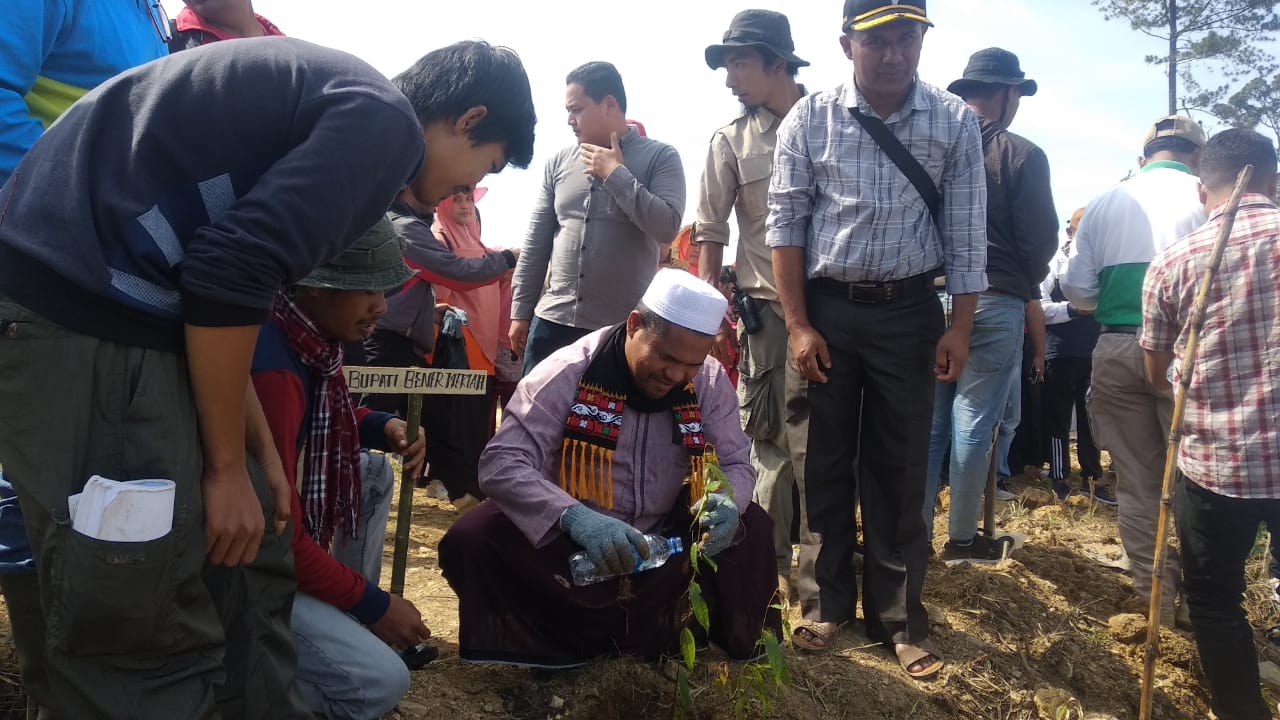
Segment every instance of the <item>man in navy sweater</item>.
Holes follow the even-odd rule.
[[[430,53],[408,70],[400,92],[377,71],[349,55],[285,37],[209,45],[131,70],[89,93],[40,139],[0,192],[0,461],[24,506],[48,623],[46,638],[51,710],[58,716],[108,718],[309,717],[293,690],[295,654],[287,623],[294,586],[287,520],[289,484],[248,376],[254,345],[277,292],[350,246],[406,184],[423,203],[433,204],[509,164],[526,166],[532,155],[534,115],[527,77],[514,52],[475,41]],[[149,543],[118,543],[85,536],[71,529],[67,501],[94,474],[117,480],[164,478],[176,483],[172,530]]]

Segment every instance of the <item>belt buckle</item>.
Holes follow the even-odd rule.
[[[875,304],[880,303],[885,301],[885,287],[880,283],[864,281],[847,283],[848,292],[848,296],[851,301],[860,303]]]

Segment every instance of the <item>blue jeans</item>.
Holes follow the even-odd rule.
[[[524,350],[524,375],[528,375],[536,365],[557,350],[570,344],[592,332],[588,329],[573,327],[545,320],[535,315],[531,321],[528,336]]]
[[[1001,479],[1009,479],[1013,474],[1009,465],[1009,454],[1017,430],[1021,422],[1022,410],[1022,382],[1020,377],[1015,373],[998,431],[997,442],[997,476]],[[1019,467],[1017,472],[1022,473],[1023,468]]]
[[[369,583],[379,584],[383,555],[384,542],[391,505],[393,501],[394,470],[387,455],[362,450],[360,456],[361,488],[362,502],[357,534],[355,538],[347,538],[343,532],[335,533],[330,554],[339,562],[361,574]]]
[[[296,684],[300,697],[309,709],[321,716],[335,719],[376,720],[392,710],[408,691],[410,681],[408,669],[399,654],[351,616],[334,606],[303,592],[298,592],[294,600],[291,621],[298,657]],[[385,455],[361,451],[362,504],[357,537],[349,540],[339,534],[333,545],[333,557],[377,585],[381,571],[383,544],[391,502],[394,473]]]
[[[408,691],[410,683],[409,669],[395,651],[352,617],[334,606],[303,592],[298,592],[294,599],[291,622],[297,647],[298,661],[296,680],[299,695],[308,708],[322,717],[355,720],[376,720],[392,710]]]
[[[3,469],[0,467],[0,574],[22,574],[35,572],[34,562],[17,496],[11,484],[4,478]]]
[[[970,340],[968,361],[958,381],[953,384],[938,384],[936,388],[923,513],[927,526],[932,527],[934,508],[938,490],[943,455],[949,444],[951,453],[949,473],[951,488],[949,535],[952,540],[967,541],[976,536],[980,508],[992,455],[993,438],[1005,413],[1012,383],[1016,381],[1020,369],[1025,302],[1012,296],[983,294],[979,298]]]

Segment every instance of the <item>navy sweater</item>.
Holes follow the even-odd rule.
[[[252,326],[265,321],[275,292],[341,252],[380,217],[394,197],[416,173],[424,156],[423,134],[409,102],[378,72],[353,56],[293,39],[274,37],[213,44],[159,60],[127,72],[91,91],[39,139],[0,192],[0,292],[56,323],[80,333],[123,344],[170,351],[183,349],[182,326]]]

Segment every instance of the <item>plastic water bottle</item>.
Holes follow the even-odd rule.
[[[683,551],[683,540],[678,537],[667,538],[656,535],[643,535],[649,547],[649,560],[642,560],[633,546],[632,551],[635,562],[632,574],[658,567],[664,564],[670,557]],[[598,583],[619,576],[615,575],[601,575],[585,551],[579,551],[570,556],[569,561],[572,578],[575,585],[582,586]]]

